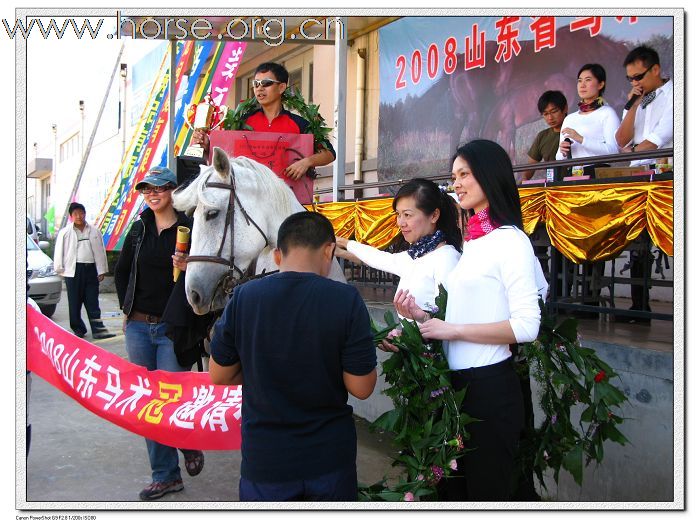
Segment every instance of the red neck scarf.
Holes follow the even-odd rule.
[[[486,208],[470,217],[467,224],[467,230],[464,237],[465,241],[469,241],[477,239],[491,232],[500,226],[491,220],[489,214],[489,209],[487,206]]]
[[[588,112],[593,111],[603,106],[605,102],[603,98],[599,96],[595,99],[589,103],[585,103],[583,100],[578,103],[579,111],[584,113]]]

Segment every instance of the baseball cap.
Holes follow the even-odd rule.
[[[146,177],[135,186],[135,189],[138,190],[146,185],[159,186],[163,186],[167,184],[171,184],[177,187],[177,181],[176,176],[169,168],[162,166],[157,166],[151,168],[147,173]]]

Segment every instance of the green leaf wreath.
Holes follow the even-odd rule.
[[[521,375],[527,374],[527,368],[539,387],[539,404],[544,414],[544,419],[538,427],[529,429],[525,440],[521,442],[521,467],[535,473],[543,487],[546,470],[551,469],[557,483],[561,467],[569,472],[580,486],[583,479],[583,466],[594,460],[599,464],[604,458],[604,441],[611,440],[624,446],[628,441],[618,428],[624,419],[619,414],[619,408],[628,400],[624,393],[609,382],[618,376],[609,365],[598,357],[594,349],[582,347],[577,332],[578,321],[570,317],[559,323],[545,311],[544,303],[540,300],[541,324],[537,340],[524,345],[522,355],[528,366],[519,369]],[[583,410],[579,418],[573,418],[572,411],[576,405]]]
[[[385,314],[386,328],[380,329],[373,324],[375,344],[388,337],[400,350],[382,364],[383,373],[390,387],[383,391],[393,400],[394,408],[380,416],[370,427],[374,430],[380,429],[393,433],[393,445],[398,451],[392,465],[402,467],[403,473],[395,484],[390,486],[386,477],[378,483],[359,486],[359,499],[366,501],[389,501],[438,500],[437,485],[442,478],[451,476],[456,466],[456,459],[469,452],[463,446],[469,437],[468,425],[477,420],[459,411],[466,389],[454,392],[449,381],[449,369],[440,341],[423,341],[416,323],[401,319],[400,333],[391,312]],[[603,443],[610,439],[623,445],[628,441],[617,427],[624,419],[613,412],[627,400],[626,396],[608,381],[618,375],[590,349],[581,347],[577,332],[577,320],[570,318],[560,323],[545,313],[544,304],[540,302],[542,314],[538,339],[524,346],[517,371],[529,380],[530,370],[538,384],[540,393],[539,404],[545,416],[539,427],[529,426],[526,437],[520,443],[519,467],[525,475],[535,473],[543,487],[545,471],[552,469],[557,482],[561,468],[571,473],[578,485],[582,483],[584,459],[587,466],[592,460],[603,461]],[[433,316],[444,320],[447,297],[445,289],[441,286]],[[580,419],[572,419],[571,411],[579,403],[583,409]]]
[[[466,390],[456,392],[452,389],[449,378],[449,368],[443,352],[441,341],[423,342],[417,323],[402,319],[400,333],[394,329],[397,325],[391,313],[387,312],[384,317],[388,327],[380,330],[373,326],[376,345],[388,337],[400,349],[382,364],[382,373],[391,387],[383,391],[393,400],[394,408],[380,416],[370,427],[374,430],[380,429],[393,433],[393,444],[399,450],[392,465],[402,467],[404,472],[397,483],[390,487],[386,479],[370,486],[360,485],[359,494],[360,500],[387,501],[438,500],[437,485],[443,478],[449,477],[456,468],[456,460],[465,453],[464,443],[469,436],[464,427],[474,420],[465,413],[460,413],[460,407]],[[432,314],[435,318],[444,319],[447,297],[446,290],[440,286],[440,293],[436,300],[437,309]]]
[[[288,88],[282,95],[282,104],[290,111],[296,113],[309,122],[306,132],[314,135],[314,145],[316,153],[322,149],[321,145],[328,142],[332,128],[328,127],[320,113],[320,106],[312,104],[307,104],[302,95],[292,88]],[[226,130],[253,130],[249,125],[245,124],[245,120],[250,113],[260,108],[260,106],[255,97],[251,98],[242,102],[233,110],[228,111],[221,127]]]

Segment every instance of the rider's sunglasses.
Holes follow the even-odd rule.
[[[164,192],[173,188],[171,185],[167,185],[163,186],[147,186],[139,189],[140,194],[147,195],[152,193],[159,194]]]
[[[646,70],[642,73],[632,76],[626,76],[626,79],[630,82],[640,82],[649,71],[653,68],[655,64],[651,66]]]
[[[266,79],[254,79],[252,82],[253,87],[256,88],[261,87],[266,88],[271,86],[274,84],[279,84],[283,82],[277,80],[265,78]]]

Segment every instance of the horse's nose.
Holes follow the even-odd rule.
[[[199,293],[193,288],[191,288],[189,292],[190,301],[192,305],[197,306],[201,303],[201,297]]]

